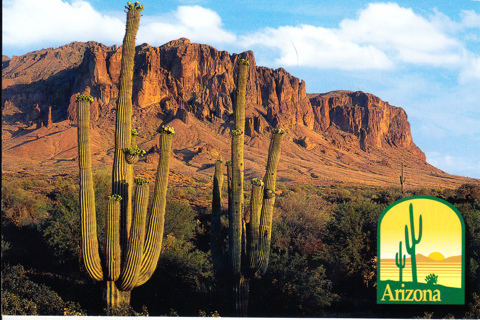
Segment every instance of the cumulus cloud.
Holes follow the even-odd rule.
[[[87,1],[75,0],[70,3],[63,0],[8,0],[3,2],[3,47],[24,48],[25,50],[38,49],[47,46],[63,45],[73,41],[97,41],[109,45],[122,43],[125,27],[124,15],[119,15],[120,18],[102,14],[95,10]],[[215,11],[197,5],[193,6],[180,6],[174,11],[160,17],[146,16],[142,18],[137,43],[147,42],[152,45],[160,45],[172,40],[182,37],[186,37],[195,42],[202,42],[211,44],[230,43],[236,39],[235,35],[223,29],[221,18]]]
[[[181,37],[185,37],[195,42],[199,42],[211,44],[228,43],[235,41],[236,36],[222,28],[223,25],[220,17],[215,11],[197,5],[193,6],[180,6],[174,11],[163,17],[155,18],[149,17],[140,28],[139,35],[139,41],[148,43],[152,45],[160,45],[164,43]]]
[[[455,33],[466,28],[476,28],[480,22],[479,15],[474,11],[461,11],[461,22],[455,22],[437,10],[428,19],[408,8],[400,7],[397,3],[371,3],[358,12],[356,19],[344,19],[337,28],[326,28],[307,25],[267,28],[241,38],[245,47],[267,48],[277,53],[276,64],[291,66],[301,66],[350,70],[380,69],[386,70],[405,65],[438,67],[460,70],[465,79],[475,77],[478,56],[468,51],[462,41],[455,37]]]
[[[376,3],[368,5],[366,9],[360,11],[358,18],[354,20],[346,19],[340,23],[340,32],[345,39],[359,43],[373,45],[386,53],[396,61],[415,64],[429,64],[436,65],[455,64],[460,61],[463,49],[460,42],[437,29],[430,21],[416,14],[409,8],[403,8],[395,3]]]
[[[285,26],[277,29],[269,28],[242,38],[243,45],[247,47],[258,45],[271,47],[280,51],[280,58],[276,59],[276,64],[289,66],[296,65],[324,68],[338,68],[346,70],[365,69],[387,69],[391,67],[392,63],[384,53],[371,45],[367,44],[363,45],[341,38],[336,30],[306,25],[302,25],[297,27]]]
[[[124,30],[124,21],[100,14],[88,2],[82,1],[74,1],[70,4],[59,0],[12,0],[3,2],[3,46],[25,47],[44,43],[55,44],[64,44],[73,41],[88,41],[93,40],[108,43],[122,41]]]

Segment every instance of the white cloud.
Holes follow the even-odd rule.
[[[466,28],[480,28],[480,14],[478,14],[473,10],[463,10],[460,15],[462,19],[462,25]]]
[[[432,23],[426,19],[416,14],[409,8],[403,8],[394,3],[376,3],[368,5],[366,9],[361,10],[356,20],[347,19],[342,21],[340,25],[340,31],[344,38],[359,43],[373,45],[387,53],[389,57],[399,62],[416,64],[444,66],[450,64],[456,64],[460,61],[463,49],[460,42],[442,32]]]
[[[446,172],[453,174],[462,175],[466,175],[470,174],[470,177],[476,178],[480,177],[480,158],[465,157],[458,155],[445,154],[433,151],[435,152],[426,152],[427,162],[436,167],[441,169]]]
[[[469,55],[464,67],[462,69],[460,73],[459,81],[462,83],[468,83],[471,81],[480,81],[480,56],[476,56],[472,54],[470,55]]]
[[[161,45],[169,41],[183,37],[187,38],[194,42],[201,42],[210,44],[229,43],[234,42],[237,36],[223,29],[221,18],[215,11],[197,6],[180,6],[173,12],[160,18],[151,18],[145,19],[145,23],[140,26],[139,37],[139,42],[146,42],[152,45]],[[155,22],[160,19],[163,22]]]
[[[41,46],[49,46],[62,45],[74,41],[97,41],[109,45],[122,43],[125,27],[125,20],[99,13],[87,1],[75,0],[70,3],[63,0],[8,0],[3,2],[3,45],[9,47],[30,49],[31,48],[40,49]],[[211,44],[230,43],[236,39],[235,35],[226,31],[222,27],[221,17],[214,11],[197,5],[193,6],[180,6],[174,11],[162,17],[143,17],[140,26],[137,43],[147,42],[153,45],[161,45],[171,40],[186,37],[195,42],[202,42]]]
[[[118,19],[102,15],[93,9],[87,1],[74,1],[70,4],[59,0],[15,0],[3,2],[3,45],[20,47],[36,45],[43,43],[64,44],[73,41],[88,41],[93,40],[108,43],[121,41],[124,31],[124,23]]]
[[[291,66],[295,65],[322,68],[335,68],[347,70],[386,69],[404,65],[435,67],[462,70],[466,70],[464,78],[473,77],[478,56],[468,51],[465,46],[454,34],[468,27],[472,28],[477,26],[480,16],[473,11],[462,11],[462,23],[455,22],[437,10],[428,18],[419,15],[409,8],[404,8],[395,3],[372,3],[359,11],[356,19],[344,19],[337,28],[326,28],[307,25],[267,28],[241,38],[245,47],[269,48],[277,53],[276,64]]]
[[[338,68],[347,70],[362,69],[386,69],[392,66],[391,61],[387,58],[383,52],[370,45],[360,45],[350,41],[346,41],[340,38],[336,30],[306,25],[302,25],[297,27],[286,26],[277,29],[269,28],[242,38],[243,45],[247,47],[259,45],[275,48],[280,51],[280,57],[274,62],[277,64],[287,66],[299,65],[304,66],[324,68]]]

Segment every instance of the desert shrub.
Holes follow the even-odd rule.
[[[164,248],[160,257],[158,266],[156,271],[149,282],[138,288],[132,296],[132,304],[134,307],[146,304],[151,315],[157,315],[168,314],[170,309],[178,310],[179,315],[186,316],[193,316],[198,315],[198,310],[209,310],[210,296],[213,292],[214,280],[214,271],[209,253],[198,250],[192,243],[169,234],[164,240]]]
[[[373,201],[382,204],[390,205],[392,203],[404,197],[406,197],[411,196],[410,192],[408,191],[407,190],[403,196],[400,188],[396,187],[390,187],[388,188],[384,188],[380,189],[374,194],[370,197]]]
[[[304,192],[295,193],[290,191],[287,195],[278,198],[276,205],[275,216],[273,225],[272,246],[278,248],[284,249],[305,254],[312,254],[322,246],[322,237],[330,217],[327,211],[331,205],[316,194],[308,194]]]
[[[377,204],[371,201],[359,198],[358,200],[351,202],[337,204],[333,210],[332,217],[327,226],[327,232],[323,239],[325,245],[320,252],[316,254],[316,258],[328,267],[328,272],[331,276],[334,283],[338,285],[338,290],[346,294],[354,293],[356,289],[360,292],[366,287],[372,287],[375,283],[375,279],[369,278],[376,265],[375,261],[377,245],[377,225],[378,219],[385,206]]]
[[[465,223],[466,237],[466,244],[467,266],[466,280],[469,285],[467,285],[467,297],[471,298],[472,294],[480,295],[480,204],[477,200],[473,199],[467,202],[457,203],[456,207],[462,215]]]
[[[165,224],[164,235],[171,235],[177,238],[181,238],[190,239],[193,237],[196,225],[196,218],[195,220],[196,213],[192,209],[188,201],[184,199],[182,200],[171,200],[167,201],[165,215]]]
[[[472,183],[468,184],[464,184],[459,187],[456,191],[456,199],[462,201],[462,200],[469,201],[473,203],[477,202],[477,205],[480,205],[479,201],[480,199],[480,184],[475,184]]]
[[[25,269],[20,265],[15,266],[5,265],[2,269],[2,314],[15,315],[63,315],[64,311],[65,303],[58,294],[45,285],[36,283],[30,280],[26,273]]]
[[[74,269],[78,270],[83,268],[81,261],[81,233],[79,191],[78,181],[72,177],[61,179],[54,182],[54,188],[49,195],[54,204],[52,208],[49,212],[49,216],[40,226],[46,241],[56,258],[57,264],[63,264],[63,267],[69,266]],[[94,176],[95,194],[98,236],[101,250],[103,250],[104,234],[104,227],[106,204],[106,200],[110,192],[110,175],[104,171],[99,171]]]
[[[28,189],[23,189],[22,184],[14,182],[5,182],[2,187],[2,220],[9,220],[17,226],[23,226],[35,223],[46,216],[47,212],[47,205],[48,203],[44,196],[36,194],[32,191]]]
[[[468,305],[468,311],[465,313],[464,318],[467,319],[480,319],[480,297],[477,293],[473,293],[472,298],[472,303],[471,301]]]
[[[327,277],[324,267],[311,262],[306,254],[292,253],[287,250],[275,250],[272,254],[267,272],[262,280],[261,285],[255,286],[251,286],[252,289],[259,288],[252,295],[251,303],[252,314],[258,316],[295,317],[303,316],[318,317],[324,315],[325,310],[338,296],[331,291],[332,287],[332,283]]]

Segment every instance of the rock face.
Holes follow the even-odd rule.
[[[398,185],[399,169],[404,162],[410,184],[453,186],[465,181],[449,175],[427,164],[424,153],[413,143],[406,112],[369,93],[345,91],[335,91],[322,94],[306,94],[306,83],[291,75],[283,69],[272,69],[256,65],[253,53],[230,54],[207,45],[191,43],[188,39],[182,38],[156,48],[145,44],[136,47],[133,91],[133,127],[139,130],[138,146],[147,151],[147,157],[136,164],[144,169],[154,168],[158,157],[156,153],[158,136],[156,131],[161,124],[173,125],[177,133],[173,144],[172,170],[189,175],[198,174],[211,176],[213,163],[220,158],[226,160],[230,155],[230,140],[229,131],[233,126],[233,110],[236,92],[237,60],[244,58],[250,60],[246,101],[246,178],[261,177],[264,172],[271,128],[280,127],[288,130],[282,144],[282,158],[278,173],[280,180],[311,184],[344,182],[379,185]],[[81,43],[75,42],[59,48],[35,51],[20,57],[2,57],[2,167],[4,172],[36,174],[57,174],[62,170],[68,174],[77,171],[76,152],[76,95],[89,86],[94,100],[91,106],[92,160],[94,165],[110,165],[112,160],[115,114],[118,92],[122,47],[110,47],[94,42]]]
[[[193,116],[203,121],[228,123],[232,121],[233,105],[235,95],[236,61],[243,57],[250,61],[247,89],[246,134],[251,137],[262,135],[271,127],[295,128],[299,126],[328,134],[336,143],[354,145],[366,152],[389,145],[404,149],[417,157],[425,159],[424,155],[413,143],[406,114],[403,109],[392,106],[371,94],[360,92],[337,91],[324,94],[307,95],[305,82],[291,75],[283,69],[271,69],[257,66],[252,52],[248,51],[238,55],[216,50],[210,46],[192,43],[188,39],[182,38],[159,47],[153,47],[146,44],[138,46],[135,62],[133,103],[135,107],[135,117],[138,121],[151,117],[158,117],[165,121],[177,118],[188,122],[188,117]],[[121,55],[121,47],[109,47],[93,42],[81,43],[75,42],[59,48],[36,51],[20,57],[2,57],[2,105],[5,124],[19,123],[28,126],[45,124],[69,119],[74,124],[76,120],[75,95],[87,86],[91,86],[94,99],[91,110],[93,122],[103,122],[116,106]],[[333,139],[338,132],[349,134],[348,139]]]
[[[327,132],[330,127],[336,127],[342,131],[350,133],[357,137],[360,148],[364,151],[370,151],[375,148],[382,148],[388,145],[405,149],[419,157],[424,159],[424,154],[413,142],[411,135],[410,126],[408,122],[406,112],[401,108],[392,106],[372,94],[360,92],[342,91],[335,91],[325,94],[309,95],[311,103],[315,116],[315,129]]]

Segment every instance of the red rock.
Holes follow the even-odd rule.
[[[246,103],[246,135],[251,137],[254,145],[261,145],[260,141],[268,141],[268,133],[272,127],[282,127],[289,132],[289,141],[300,141],[306,151],[324,150],[323,155],[336,154],[332,149],[350,152],[370,152],[391,148],[395,148],[409,154],[421,162],[425,160],[425,155],[413,142],[406,113],[402,108],[392,106],[370,93],[343,91],[335,91],[323,94],[306,94],[306,82],[291,75],[282,68],[275,70],[257,65],[252,51],[231,55],[224,51],[219,51],[209,45],[192,43],[183,37],[159,47],[154,47],[144,44],[136,47],[133,89],[133,125],[143,130],[145,136],[153,137],[160,124],[176,120],[180,121],[186,128],[197,124],[198,120],[205,122],[210,128],[220,134],[227,136],[233,120],[233,113],[236,90],[237,60],[245,57],[249,62]],[[4,122],[9,128],[7,139],[13,139],[22,133],[17,128],[26,128],[36,122],[50,125],[68,119],[73,126],[76,121],[76,109],[75,96],[89,85],[94,101],[91,106],[92,127],[102,130],[112,130],[115,114],[122,47],[110,47],[94,42],[75,42],[56,49],[51,48],[32,52],[20,57],[2,57],[2,99]],[[194,142],[200,144],[208,141],[205,136],[179,140],[177,148],[185,148]],[[55,112],[48,118],[48,112],[50,105]],[[152,156],[146,162],[153,161]]]

